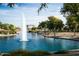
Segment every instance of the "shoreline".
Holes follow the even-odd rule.
[[[79,56],[79,49],[73,49],[69,50],[64,50],[58,51],[48,52],[51,54],[48,56]],[[8,52],[2,52],[1,51],[0,56],[8,56],[6,55],[10,56]],[[27,56],[29,56],[28,54]],[[39,56],[39,55],[38,54],[38,56]]]
[[[0,37],[7,37],[16,36],[17,34],[18,33],[14,34],[10,34],[4,35],[6,34],[0,34]]]
[[[15,36],[21,33],[20,32],[19,30],[17,33],[13,34],[0,34],[0,37],[10,37]]]
[[[76,33],[75,37],[73,32],[59,32],[55,34],[57,35],[55,36],[54,37],[54,33],[46,34],[41,34],[45,37],[50,38],[57,38],[62,39],[75,40],[79,40],[79,32],[76,32]]]

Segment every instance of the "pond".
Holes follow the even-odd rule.
[[[66,50],[79,49],[79,41],[68,40],[64,39],[59,39],[49,38],[45,38],[41,35],[36,33],[28,33],[27,37],[29,37],[27,39],[29,40],[24,42],[20,41],[20,38],[21,40],[20,35],[18,35],[14,37],[8,37],[0,38],[0,52],[5,52],[14,51],[20,49],[20,50],[23,49],[21,50],[33,51],[37,51],[38,50],[51,52],[56,51],[62,50]]]

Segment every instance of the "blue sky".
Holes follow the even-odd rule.
[[[43,21],[48,20],[48,17],[51,16],[55,16],[61,19],[62,19],[62,20],[65,24],[66,21],[64,17],[63,16],[62,14],[61,16],[60,9],[62,8],[63,4],[56,3],[48,4],[48,8],[42,10],[39,15],[38,15],[37,11],[40,6],[40,4],[28,3],[19,3],[17,4],[16,4],[14,8],[10,8],[5,5],[7,4],[2,4],[4,5],[0,6],[0,21],[6,23],[10,23],[15,25],[21,27],[22,23],[22,13],[24,13],[26,18],[26,23],[30,25],[35,25],[36,27],[39,23],[39,22]]]

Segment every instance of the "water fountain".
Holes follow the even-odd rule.
[[[22,46],[21,45],[22,50],[25,50],[26,48],[26,44],[27,46],[26,42],[28,41],[27,36],[27,32],[26,19],[24,13],[22,13],[22,26],[21,37],[21,41],[20,39]]]
[[[24,14],[22,14],[22,32],[21,36],[22,36],[20,41],[28,41],[27,38],[27,28],[26,23],[26,19]]]

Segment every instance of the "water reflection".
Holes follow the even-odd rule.
[[[21,49],[23,50],[27,50],[26,49],[27,46],[26,41],[22,41],[21,44],[22,42],[21,46],[22,45]]]

